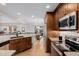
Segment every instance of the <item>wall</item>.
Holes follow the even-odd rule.
[[[13,28],[14,29],[16,27],[17,27],[17,31],[22,31],[22,28],[25,27],[25,31],[28,32],[33,32],[34,33],[35,32],[34,29],[36,25],[43,26],[44,26],[44,22],[43,18],[34,18],[36,17],[32,18],[26,18],[28,17],[24,18],[18,18],[14,17],[16,18],[12,17],[10,16],[12,15],[8,15],[8,14],[4,12],[0,12],[0,31],[4,30],[4,28],[8,28],[7,29],[5,32],[9,33],[7,32],[14,32]],[[25,25],[24,26],[24,24],[25,24]]]
[[[18,31],[22,32],[23,27],[24,28],[26,33],[34,33],[35,31],[35,25],[29,23],[27,24],[15,23],[0,23],[0,31],[5,31],[6,33],[10,33],[8,32],[12,33]],[[7,30],[4,30],[5,29]],[[16,30],[15,31],[15,29],[16,29]]]

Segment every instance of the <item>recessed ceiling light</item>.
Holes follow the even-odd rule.
[[[18,11],[17,15],[21,15],[20,11],[19,13]]]
[[[34,18],[34,15],[32,15],[32,18]]]
[[[6,6],[8,4],[4,3],[1,3],[1,5]]]
[[[47,5],[46,7],[47,9],[50,8],[50,5]]]

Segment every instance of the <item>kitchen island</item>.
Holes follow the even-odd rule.
[[[0,46],[1,48],[4,44],[5,45],[9,43],[9,40],[14,40],[9,38],[14,37],[16,37],[16,35],[12,34],[13,35],[7,34],[3,34],[5,35],[1,35],[0,38]],[[32,42],[33,44],[35,40],[35,36],[38,34],[19,34],[19,36],[28,37],[32,37]]]
[[[16,35],[12,35],[6,34],[8,35],[4,35],[0,36],[0,50],[15,50],[17,54],[18,53],[24,51],[31,48],[32,46],[33,48],[33,43],[35,42],[35,38],[36,34],[20,34],[19,37],[16,37]]]
[[[18,53],[26,50],[31,48],[32,46],[32,41],[31,37],[11,37],[11,40],[9,40],[9,50],[16,50],[16,53]]]

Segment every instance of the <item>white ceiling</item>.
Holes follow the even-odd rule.
[[[12,22],[10,21],[15,22],[19,22],[23,23],[32,22],[37,22],[35,23],[39,22],[43,22],[43,20],[47,11],[54,11],[58,4],[59,3],[7,3],[6,6],[4,6],[0,4],[0,17],[4,23],[5,22]],[[50,5],[50,8],[48,9],[46,9],[47,4],[48,5]],[[22,15],[17,15],[18,12],[22,13],[20,14]],[[5,18],[1,18],[2,15],[3,17],[5,14]],[[32,19],[32,14],[34,16]],[[4,19],[5,19],[5,20],[4,21]],[[9,21],[7,21],[7,20],[8,20]]]

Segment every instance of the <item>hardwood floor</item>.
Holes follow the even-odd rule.
[[[9,44],[7,44],[1,47],[0,46],[0,50],[9,50]]]
[[[30,49],[20,53],[16,54],[16,56],[49,56],[49,53],[46,53],[44,47],[43,42],[43,38],[40,39],[42,40],[36,40],[36,42],[35,42],[33,47]]]

